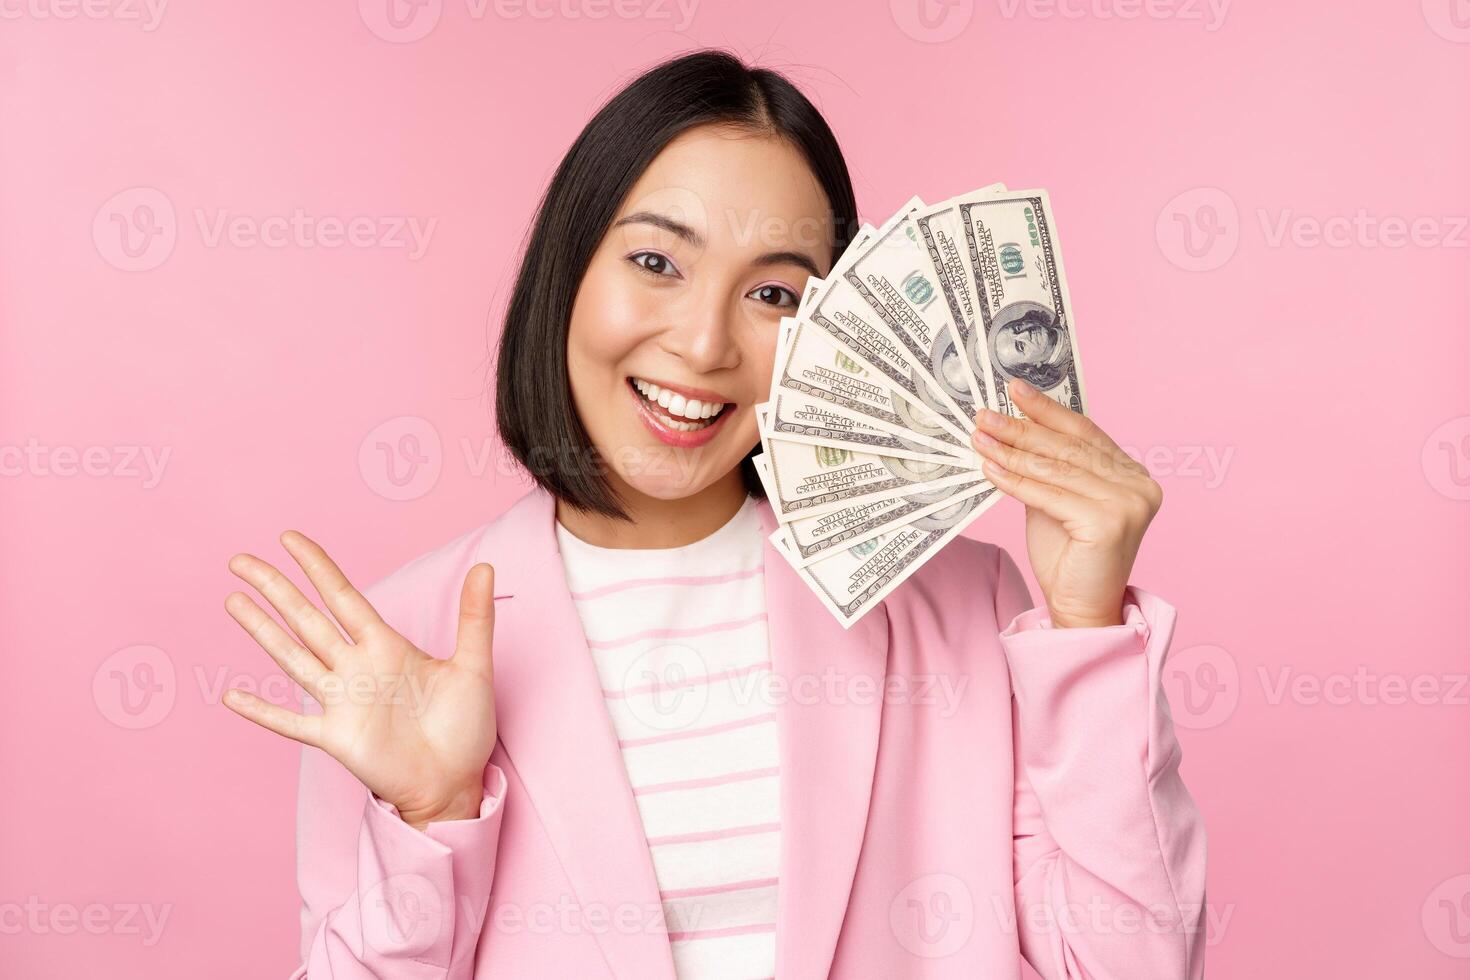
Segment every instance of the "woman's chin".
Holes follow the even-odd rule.
[[[619,473],[621,480],[636,493],[651,499],[670,501],[691,497],[708,487],[713,481],[703,474],[686,478],[677,474],[660,475]]]
[[[720,433],[710,443],[696,447],[670,446],[639,426],[634,431],[623,433],[617,449],[611,453],[601,449],[598,454],[609,464],[608,471],[616,476],[616,482],[647,498],[668,501],[694,496],[726,477],[739,466],[742,459],[756,441],[754,433],[740,452],[735,451],[735,444],[742,434],[737,427]]]
[[[652,499],[670,501],[694,496],[718,481],[739,464],[739,456],[727,460],[714,458],[714,454],[703,448],[690,450],[654,444],[636,449],[627,449],[613,458],[612,470],[620,483],[636,493]]]

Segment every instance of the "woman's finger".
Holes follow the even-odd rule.
[[[1074,437],[1127,463],[1131,468],[1139,465],[1124,453],[1114,440],[1092,420],[1054,400],[1020,379],[1012,379],[1008,385],[1008,389],[1019,408],[1030,418],[1049,428]]]
[[[1018,378],[1012,378],[1007,383],[1007,394],[1025,414],[1052,429],[1081,438],[1088,434],[1086,426],[1087,418],[1065,406]]]
[[[456,647],[453,659],[456,663],[476,671],[488,678],[493,678],[493,633],[495,617],[494,598],[494,570],[488,563],[478,563],[470,569],[463,584],[460,602]]]
[[[1092,471],[1061,458],[1029,452],[999,441],[978,429],[973,440],[977,449],[985,459],[997,463],[1012,473],[1065,489],[1087,499],[1105,501],[1117,496],[1117,485]]]
[[[324,703],[322,682],[330,673],[320,660],[303,646],[243,592],[233,592],[227,597],[225,605],[228,613],[271,657],[283,671],[320,703]]]
[[[986,476],[997,488],[1019,500],[1028,507],[1034,507],[1058,521],[1082,521],[1090,519],[1096,503],[1065,489],[1011,471],[987,458],[982,465],[982,470]]]
[[[335,668],[348,644],[331,620],[308,600],[295,585],[273,566],[252,555],[241,553],[231,558],[229,565],[231,571],[252,586],[265,598],[300,639],[308,647],[330,668]]]
[[[292,740],[321,748],[323,716],[301,714],[266,701],[255,695],[239,689],[230,689],[225,695],[224,702],[231,710],[260,726]]]
[[[288,530],[281,535],[281,543],[301,567],[332,614],[354,641],[360,642],[369,628],[382,624],[382,620],[369,602],[350,582],[340,568],[317,543],[298,531]]]
[[[976,428],[971,438],[977,451],[982,450],[987,436],[1000,443],[1020,450],[1060,461],[1075,467],[1088,470],[1105,478],[1116,478],[1120,464],[1108,453],[1076,437],[1048,428],[1034,420],[1011,417],[988,409],[981,409],[976,416]]]

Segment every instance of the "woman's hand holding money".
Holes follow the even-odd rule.
[[[983,473],[997,488],[1021,501],[1026,507],[1027,546],[1031,563],[1056,628],[1121,625],[1124,593],[1143,535],[1162,503],[1163,489],[1096,424],[1017,379],[1007,387],[1025,419],[981,409],[971,443],[984,458]]]

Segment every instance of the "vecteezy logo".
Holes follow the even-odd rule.
[[[681,644],[661,643],[638,653],[623,672],[622,689],[614,700],[645,728],[654,733],[667,733],[688,730],[697,724],[710,700],[711,686],[709,664],[697,649]]]
[[[1470,0],[1422,0],[1422,8],[1425,19],[1431,30],[1440,37],[1455,43],[1470,43]]]
[[[438,891],[427,877],[415,874],[398,874],[385,879],[368,890],[360,906],[363,934],[369,944],[377,951],[398,956],[413,956],[426,951],[438,940],[446,909]]]
[[[1162,253],[1172,264],[1189,271],[1209,271],[1223,266],[1235,253],[1240,237],[1240,226],[1237,208],[1232,198],[1221,189],[1210,187],[1201,187],[1186,191],[1173,198],[1161,211],[1156,222],[1156,239]]]
[[[975,919],[973,897],[965,882],[951,874],[933,873],[917,878],[902,889],[890,904],[889,918],[892,932],[904,949],[918,957],[939,958],[951,955],[963,948],[973,933]]]
[[[1426,899],[1421,911],[1421,920],[1426,936],[1434,947],[1449,956],[1457,958],[1470,958],[1470,874],[1462,874],[1446,880],[1434,888]]]
[[[1168,654],[1163,667],[1163,682],[1171,714],[1176,725],[1189,729],[1206,729],[1215,727],[1227,720],[1238,706],[1240,687],[1238,667],[1229,652],[1219,646],[1199,645]]]
[[[178,231],[175,211],[170,199],[160,190],[150,187],[133,187],[117,193],[101,206],[94,217],[93,230],[94,244],[102,258],[117,269],[130,272],[147,271],[157,267],[169,258],[176,244]]]
[[[422,39],[434,29],[442,15],[442,0],[359,0],[359,14],[365,25],[378,37],[391,43],[411,43]]]
[[[385,421],[369,432],[360,445],[358,455],[359,471],[369,488],[386,499],[400,501],[417,499],[427,493],[436,485],[442,469],[442,448],[440,436],[434,426],[425,419],[415,416],[401,416]]]
[[[972,19],[974,8],[974,0],[890,0],[890,14],[901,31],[912,39],[925,43],[941,43],[952,39],[964,31]]]
[[[1434,430],[1424,444],[1421,459],[1422,468],[1430,487],[1451,500],[1470,500],[1470,416],[1463,416],[1447,421]]]
[[[153,727],[166,718],[175,703],[177,689],[174,665],[166,653],[155,646],[137,645],[118,650],[103,661],[94,674],[92,689],[94,702],[107,720],[124,729],[137,730]]]

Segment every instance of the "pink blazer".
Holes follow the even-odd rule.
[[[1178,773],[1180,755],[1160,677],[1176,614],[1167,601],[1129,588],[1124,626],[1053,630],[1006,551],[959,537],[856,625],[844,631],[767,541],[764,576],[773,674],[792,683],[776,705],[782,785],[776,974],[782,980],[1018,979],[1022,956],[1046,979],[1181,980],[1203,975],[1206,841],[1201,818]],[[460,583],[475,561],[495,565],[498,601],[494,652],[499,741],[487,767],[481,816],[414,830],[327,755],[308,747],[302,759],[298,832],[303,964],[293,977],[518,980],[537,978],[675,980],[650,852],[555,544],[553,497],[536,488],[495,520],[402,567],[366,593],[386,620],[423,649],[441,657],[453,649]],[[761,503],[767,531],[776,527],[770,505]]]

